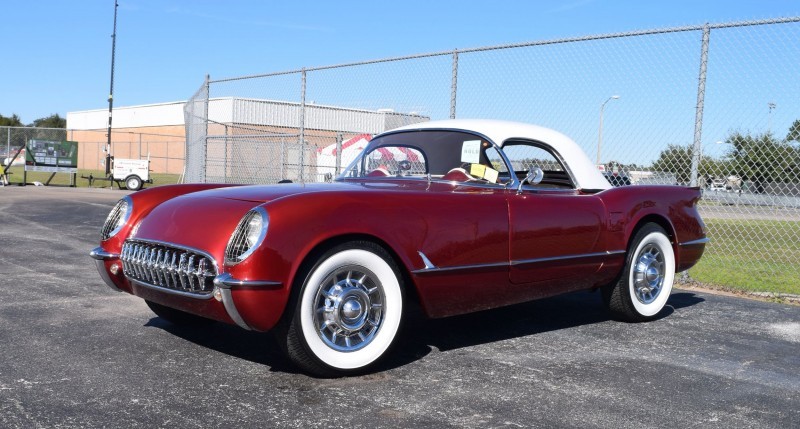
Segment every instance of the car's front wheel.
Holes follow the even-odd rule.
[[[638,230],[630,244],[624,270],[618,282],[603,288],[603,298],[612,315],[616,319],[631,322],[639,322],[653,319],[664,308],[672,289],[675,272],[675,258],[673,249],[665,230],[655,223],[648,223]]]
[[[291,361],[303,370],[318,376],[334,376],[361,371],[373,364],[386,354],[397,336],[403,312],[403,293],[402,278],[392,257],[380,246],[369,242],[353,242],[338,246],[324,253],[307,272],[296,300],[296,307],[283,338],[287,354]]]

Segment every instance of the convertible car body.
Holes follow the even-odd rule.
[[[100,246],[91,252],[103,281],[112,288],[144,298],[155,313],[174,323],[200,323],[212,319],[251,330],[276,332],[288,357],[308,373],[334,375],[364,370],[385,355],[393,342],[410,299],[417,302],[429,317],[442,317],[492,308],[579,290],[599,289],[614,318],[641,322],[657,316],[669,297],[675,273],[689,269],[702,255],[707,238],[696,205],[701,195],[698,188],[671,186],[642,186],[612,187],[573,141],[553,130],[527,124],[482,120],[454,120],[416,124],[378,135],[334,183],[245,186],[190,184],[158,187],[130,194],[117,203],[103,226]]]

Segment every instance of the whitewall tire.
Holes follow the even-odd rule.
[[[629,247],[624,270],[619,281],[603,289],[603,297],[613,316],[619,320],[638,322],[653,319],[664,308],[672,290],[676,267],[673,247],[663,228],[653,223],[644,225],[634,236]]]
[[[332,376],[360,371],[378,361],[390,348],[398,334],[403,312],[403,300],[402,279],[394,262],[383,248],[368,242],[357,242],[338,246],[322,255],[314,266],[309,270],[297,297],[295,311],[287,333],[287,351],[290,359],[303,369],[315,375]]]

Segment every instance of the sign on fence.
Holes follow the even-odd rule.
[[[70,141],[58,141],[38,140],[30,139],[27,144],[25,171],[31,171],[59,173],[77,173],[78,142]]]

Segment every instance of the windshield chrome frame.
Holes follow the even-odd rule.
[[[500,156],[504,163],[509,174],[510,181],[505,184],[495,183],[497,184],[488,183],[480,185],[493,185],[498,187],[516,189],[519,184],[519,180],[516,176],[510,162],[501,147],[488,137],[480,133],[470,130],[455,128],[425,128],[423,129],[408,129],[384,132],[378,135],[373,139],[382,137],[394,134],[433,131],[442,131],[457,132],[474,135],[490,143]],[[345,174],[358,162],[362,162],[364,152],[371,147],[368,144],[359,156],[355,159],[336,177],[335,181],[341,181],[357,179],[364,179],[364,177],[345,177]],[[406,179],[410,179],[408,176]]]

